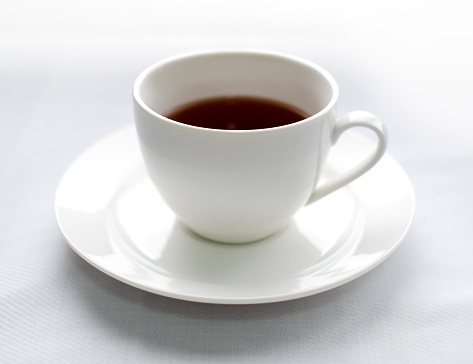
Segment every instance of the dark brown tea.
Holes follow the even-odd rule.
[[[247,130],[271,128],[285,125],[297,122],[306,118],[309,116],[292,106],[271,100],[267,99],[250,97],[242,97],[223,97],[207,99],[184,105],[166,116],[173,120],[190,125],[206,128],[232,130]]]

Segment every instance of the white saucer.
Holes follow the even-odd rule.
[[[191,301],[226,304],[249,304],[282,301],[311,295],[339,286],[367,272],[388,257],[400,243],[410,225],[414,210],[414,193],[408,177],[394,159],[387,155],[369,172],[348,186],[301,210],[285,230],[263,241],[241,245],[230,245],[210,242],[194,235],[176,221],[172,213],[163,202],[146,175],[133,128],[127,128],[103,140],[84,153],[69,169],[61,182],[56,195],[56,214],[59,225],[70,246],[83,258],[98,269],[123,282],[147,291],[166,296]],[[346,134],[330,155],[327,169],[334,173],[359,160],[372,149],[372,142],[353,134]]]

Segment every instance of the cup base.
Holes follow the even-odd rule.
[[[232,245],[241,244],[247,244],[256,243],[278,234],[280,234],[286,230],[289,225],[289,221],[284,224],[275,230],[271,231],[270,233],[262,234],[249,238],[247,235],[246,237],[232,236],[222,237],[210,236],[206,234],[201,233],[193,229],[183,222],[179,220],[179,222],[182,226],[185,231],[190,234],[197,238],[205,240],[209,242],[221,244],[228,244]]]

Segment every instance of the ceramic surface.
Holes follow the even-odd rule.
[[[228,51],[200,52],[164,60],[153,65],[141,73],[134,85],[135,121],[144,160],[151,179],[167,204],[180,219],[195,232],[213,240],[231,243],[251,242],[266,237],[281,229],[301,207],[326,195],[363,174],[373,166],[384,153],[387,143],[387,134],[383,124],[375,115],[365,112],[354,112],[338,118],[335,111],[338,89],[334,79],[324,70],[311,62],[295,57],[272,52]],[[284,102],[305,112],[309,117],[301,121],[278,127],[255,130],[221,130],[202,128],[179,123],[164,116],[174,108],[189,102],[219,96],[233,96],[237,95],[260,97]],[[354,127],[369,128],[377,137],[378,143],[372,147],[373,154],[358,161],[358,165],[325,184],[318,183],[330,148],[345,131]]]
[[[311,295],[339,286],[367,272],[388,257],[401,242],[410,225],[414,210],[414,194],[410,181],[398,163],[390,155],[385,155],[375,167],[357,180],[328,196],[300,210],[285,228],[269,238],[254,243],[233,245],[210,242],[193,234],[179,223],[155,189],[145,171],[133,127],[110,136],[89,149],[70,167],[60,184],[56,197],[56,212],[59,225],[70,246],[83,258],[98,269],[123,282],[143,290],[170,297],[191,301],[226,304],[249,304],[282,301]],[[334,147],[328,162],[328,174],[344,170],[371,152],[373,146],[371,142],[356,135],[347,133],[338,147]]]

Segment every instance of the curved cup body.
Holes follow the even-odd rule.
[[[141,149],[149,175],[162,197],[180,220],[197,234],[212,240],[231,243],[251,242],[271,235],[284,227],[296,211],[310,200],[332,143],[332,135],[337,122],[335,111],[338,89],[332,77],[318,66],[294,57],[268,52],[240,51],[224,51],[191,54],[162,61],[148,68],[138,77],[134,87],[135,121]],[[164,116],[177,107],[189,102],[219,96],[251,96],[267,98],[290,104],[312,115],[299,122],[279,127],[255,130],[217,130],[191,126],[168,119]]]

